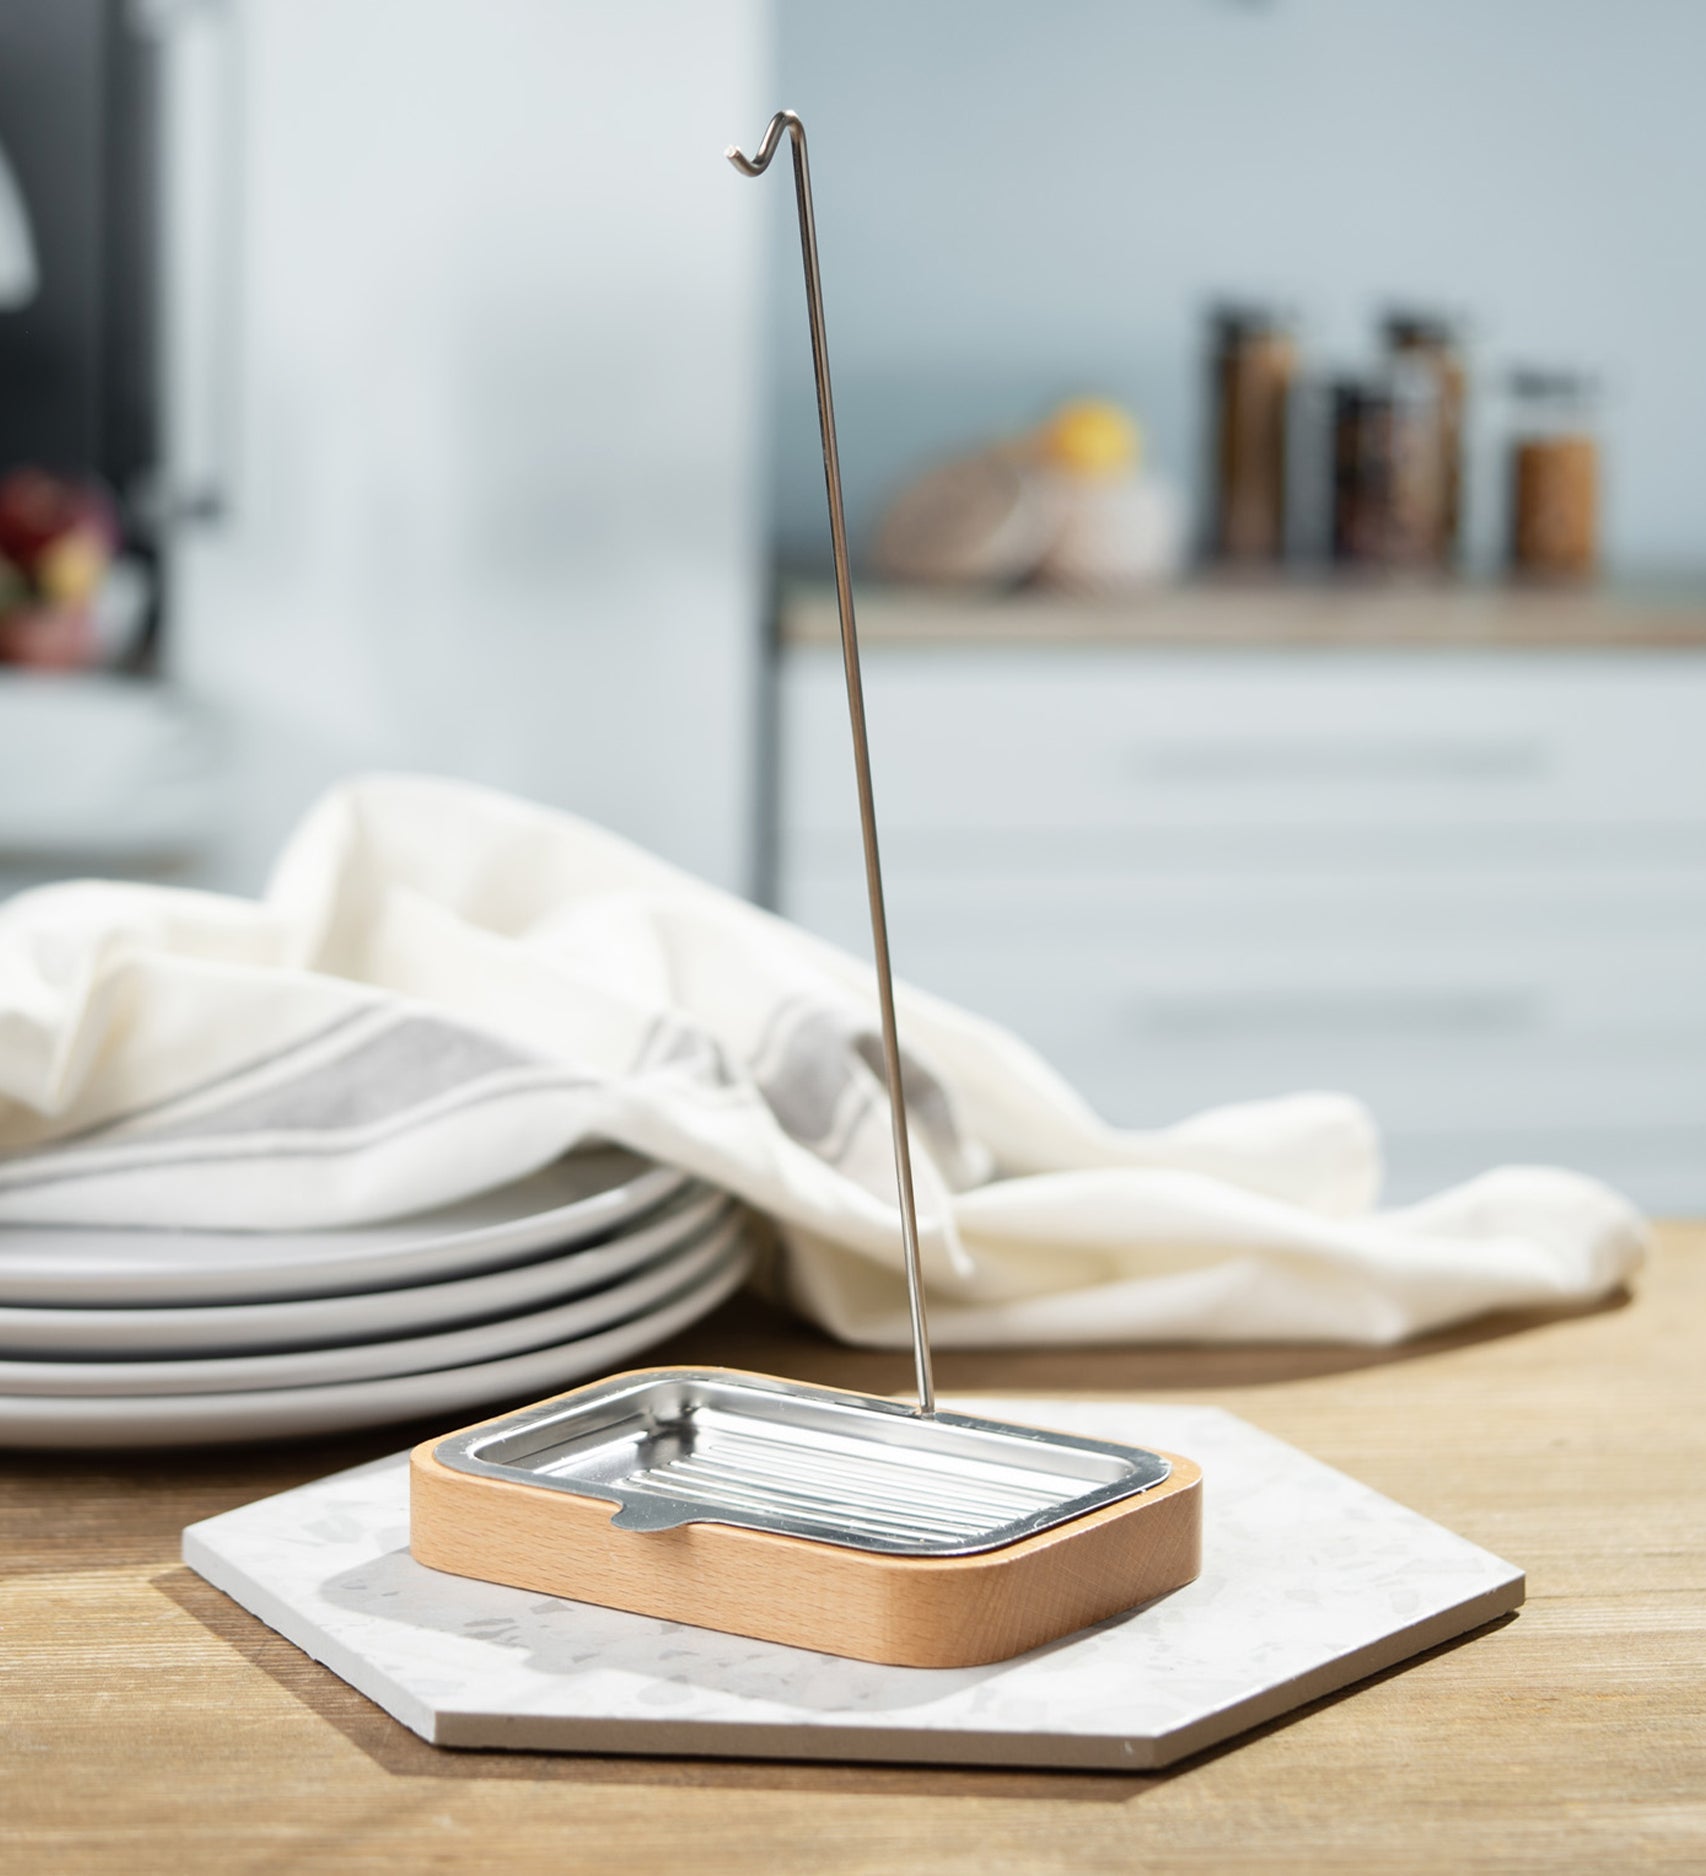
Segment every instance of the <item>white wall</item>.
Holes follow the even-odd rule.
[[[762,299],[761,202],[721,161],[726,143],[753,134],[771,104],[765,0],[232,0],[240,41],[239,124],[219,124],[233,84],[217,21],[191,16],[174,37],[180,122],[175,145],[177,450],[184,475],[220,470],[221,437],[235,439],[230,521],[185,539],[169,636],[171,674],[223,713],[233,766],[215,878],[248,887],[308,797],[342,773],[383,765],[469,775],[590,815],[727,884],[748,877],[762,519],[756,461],[763,402],[754,314]],[[237,204],[236,293],[226,291],[220,191]],[[220,323],[235,305],[235,347]]]
[[[780,92],[808,121],[851,525],[862,534],[895,477],[994,428],[1033,421],[1053,398],[1089,386],[1129,398],[1146,418],[1161,464],[1191,480],[1199,456],[1202,306],[1227,293],[1291,301],[1317,357],[1354,360],[1379,306],[1398,296],[1466,311],[1483,366],[1514,357],[1597,366],[1607,377],[1607,546],[1614,571],[1634,578],[1706,572],[1706,116],[1700,108],[1706,9],[1693,0],[1025,0],[779,0]],[[780,307],[777,516],[790,559],[823,559],[822,500],[792,225],[778,213],[771,257]],[[1490,462],[1470,490],[1484,547],[1498,524]]]

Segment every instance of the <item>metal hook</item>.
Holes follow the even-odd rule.
[[[789,109],[775,113],[767,128],[756,157],[748,159],[736,145],[727,146],[724,155],[745,176],[754,177],[762,175],[769,165],[784,133],[791,132],[803,150],[805,134],[803,124],[797,114]]]
[[[886,919],[878,849],[867,733],[831,389],[805,131],[798,114],[784,109],[772,117],[755,157],[749,158],[733,145],[724,154],[744,176],[757,177],[766,171],[785,133],[790,136],[823,453],[842,646],[852,736],[894,1148],[920,1415],[934,1414],[934,1391]]]

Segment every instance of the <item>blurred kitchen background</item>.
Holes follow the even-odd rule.
[[[88,871],[257,891],[274,848],[317,790],[351,770],[412,767],[472,777],[586,814],[859,950],[868,950],[791,187],[740,182],[720,159],[786,102],[809,124],[897,969],[1018,1029],[1112,1120],[1153,1125],[1209,1103],[1331,1085],[1363,1095],[1383,1123],[1400,1201],[1496,1161],[1554,1159],[1612,1178],[1657,1211],[1706,1206],[1706,252],[1692,234],[1706,190],[1706,13],[1686,0],[861,0],[0,0],[0,892]]]

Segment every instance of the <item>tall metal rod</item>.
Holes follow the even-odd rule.
[[[879,855],[864,703],[846,535],[805,132],[798,114],[785,109],[772,117],[756,156],[750,159],[732,145],[724,154],[743,175],[756,178],[767,169],[785,132],[790,136],[821,435],[842,645],[862,833],[908,1289],[919,1414],[933,1416],[935,1400],[886,919]]]

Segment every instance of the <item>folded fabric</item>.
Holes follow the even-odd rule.
[[[288,844],[261,901],[102,881],[47,886],[0,906],[0,1223],[269,1229],[337,1226],[416,1212],[525,1175],[586,1139],[611,1139],[724,1185],[779,1221],[786,1296],[843,1339],[894,1347],[908,1340],[887,1108],[870,966],[582,821],[460,783],[386,776],[346,784],[314,807]],[[1151,1133],[1110,1128],[1013,1035],[904,986],[898,996],[933,1335],[940,1345],[1244,1339],[1386,1343],[1494,1309],[1590,1301],[1629,1279],[1643,1252],[1641,1217],[1604,1185],[1557,1169],[1505,1168],[1417,1207],[1378,1211],[1378,1137],[1364,1108],[1342,1094],[1312,1093],[1218,1109]]]

